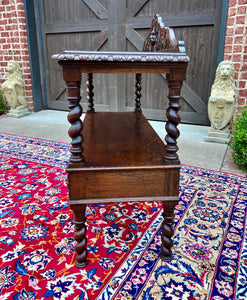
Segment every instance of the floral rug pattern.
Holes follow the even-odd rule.
[[[242,300],[247,298],[247,240],[246,225],[247,193],[247,179],[227,174],[183,166],[181,171],[180,200],[176,208],[174,244],[173,250],[174,258],[171,263],[164,263],[159,258],[162,215],[161,203],[127,203],[91,205],[87,206],[87,213],[89,264],[82,270],[74,266],[75,255],[74,248],[72,213],[67,203],[68,196],[66,174],[64,170],[69,154],[68,144],[4,134],[0,134],[0,292],[0,300],[9,299],[64,299],[68,300],[97,299],[107,300],[154,299],[189,300],[210,299],[214,300],[235,299]]]

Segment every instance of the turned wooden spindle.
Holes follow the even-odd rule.
[[[143,111],[141,109],[141,96],[142,96],[141,92],[142,88],[141,83],[142,74],[141,73],[137,73],[136,76],[136,81],[135,88],[136,86],[135,95],[136,95],[135,102],[135,111],[139,111],[139,112]]]
[[[68,107],[70,111],[67,117],[68,121],[70,122],[71,126],[68,132],[68,133],[72,140],[71,142],[71,146],[70,150],[71,154],[70,161],[72,163],[77,163],[84,162],[84,156],[82,155],[83,149],[82,145],[83,139],[81,132],[83,128],[83,124],[80,118],[82,114],[82,108],[80,104],[80,98],[81,100],[80,93],[80,81],[66,81],[67,91],[67,99],[69,103]]]
[[[85,215],[86,205],[80,204],[82,205],[71,205],[71,208],[73,212],[74,216],[74,217],[73,221],[75,226],[75,230],[74,239],[75,239],[77,243],[75,246],[75,250],[77,253],[76,259],[75,263],[77,267],[81,268],[85,267],[88,263],[87,256],[87,240],[86,236],[87,228],[85,224],[86,219]]]
[[[87,94],[88,110],[86,111],[90,112],[94,112],[95,111],[94,106],[94,95],[93,88],[94,90],[93,79],[93,74],[91,73],[87,73],[86,77],[87,79],[86,83],[87,87]]]
[[[164,202],[163,203],[163,220],[162,224],[161,243],[162,241],[161,248],[161,258],[163,261],[170,262],[172,259],[172,253],[171,249],[173,245],[172,236],[173,238],[174,232],[173,228],[174,220],[174,210],[176,203],[172,206],[170,202],[168,205]]]
[[[180,104],[179,103],[182,84],[182,81],[175,81],[169,80],[169,75],[168,77],[168,81],[169,93],[168,97],[169,101],[169,106],[166,113],[168,121],[167,120],[166,126],[166,130],[167,134],[165,138],[166,143],[166,147],[165,162],[168,164],[179,164],[180,162],[178,158],[177,152],[178,150],[177,141],[177,137],[178,139],[180,133],[177,127],[180,121],[180,118],[178,112],[180,108]]]

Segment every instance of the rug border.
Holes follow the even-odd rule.
[[[204,171],[209,171],[213,172],[220,173],[232,176],[241,177],[239,178],[247,179],[247,176],[238,175],[236,174],[224,171],[220,171],[206,168],[194,166],[193,165],[181,164],[181,166],[190,167],[203,170]]]
[[[247,179],[247,174],[246,176],[240,175],[239,175],[232,173],[224,171],[219,170],[215,170],[207,168],[200,167],[192,165],[189,165],[181,163],[181,166],[190,167],[207,171],[208,169],[208,171],[220,173],[232,176],[234,176],[242,178]],[[23,135],[13,134],[2,132],[0,132],[0,133],[11,136],[17,136],[25,138],[31,138],[33,139],[40,140],[49,142],[53,142],[63,144],[70,145],[70,143],[59,141],[52,140],[40,138],[38,137],[25,136]]]
[[[65,142],[52,140],[40,138],[38,137],[26,136],[17,134],[13,134],[2,132],[0,132],[0,134],[3,134],[11,136],[15,136],[19,137],[28,138],[26,139],[31,138],[36,140],[40,140],[48,142],[58,143],[63,144],[69,145],[72,143],[67,143]]]

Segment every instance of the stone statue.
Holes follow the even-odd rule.
[[[211,128],[206,137],[206,141],[209,141],[223,143],[230,141],[230,124],[232,119],[234,108],[234,103],[236,91],[234,80],[234,64],[229,61],[222,61],[219,65],[216,71],[216,75],[214,83],[211,89],[211,93],[208,104],[208,113],[211,124]]]
[[[9,116],[14,117],[21,117],[30,114],[27,108],[26,99],[25,101],[23,86],[24,82],[23,82],[21,69],[19,63],[15,61],[9,61],[6,71],[8,72],[8,79],[3,83],[2,88],[3,91],[6,99],[10,107],[10,111],[6,114]]]

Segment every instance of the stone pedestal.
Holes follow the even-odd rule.
[[[8,117],[19,118],[26,116],[30,114],[29,110],[27,108],[24,108],[20,109],[12,109],[7,112],[7,115]]]
[[[205,138],[205,141],[210,142],[222,143],[226,143],[230,142],[231,138],[230,130],[225,131],[219,130],[215,130],[211,128]]]

